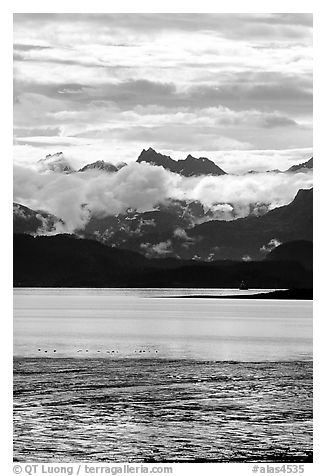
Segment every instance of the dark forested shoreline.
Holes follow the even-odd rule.
[[[176,288],[180,287],[191,288],[238,288],[243,280],[249,288],[266,289],[312,289],[312,270],[305,268],[300,262],[283,260],[268,260],[247,262],[226,260],[209,262],[199,262],[192,260],[182,260],[174,258],[156,259],[149,259],[142,255],[132,251],[108,247],[94,240],[80,239],[70,235],[41,236],[14,235],[14,287],[21,287],[167,287]]]

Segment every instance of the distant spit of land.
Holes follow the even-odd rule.
[[[170,297],[189,298],[193,298],[216,299],[276,299],[299,300],[313,300],[313,289],[289,289],[287,290],[279,290],[266,293],[250,294],[234,295],[220,296],[210,295],[202,296],[204,295],[178,296],[172,296]]]

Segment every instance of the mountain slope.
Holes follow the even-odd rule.
[[[300,190],[294,200],[290,204],[273,210],[259,217],[251,216],[231,221],[212,220],[208,222],[204,211],[200,205],[195,203],[187,205],[173,203],[173,207],[150,212],[138,213],[132,213],[126,216],[108,217],[96,220],[92,218],[84,231],[86,237],[95,238],[109,245],[114,245],[142,253],[149,257],[178,257],[184,259],[197,259],[203,261],[230,259],[234,260],[249,259],[259,260],[264,259],[267,253],[277,244],[290,241],[301,240],[312,241],[313,215],[312,203],[313,199],[313,194],[312,190]],[[194,217],[205,222],[194,226]]]
[[[300,190],[294,200],[288,205],[274,209],[261,216],[251,216],[231,221],[211,220],[199,202],[170,201],[154,210],[145,212],[139,212],[132,210],[120,215],[101,218],[92,217],[84,229],[75,232],[84,238],[95,239],[105,244],[142,253],[148,257],[177,257],[183,259],[197,259],[201,261],[210,261],[227,259],[238,260],[263,260],[268,252],[277,244],[299,240],[313,241],[313,194],[312,190]],[[36,212],[20,205],[16,204],[14,210],[14,233],[36,233],[39,229],[52,231],[60,220],[43,212]],[[195,221],[205,221],[194,226]]]
[[[233,287],[238,287],[241,280],[245,279],[250,287],[263,288],[310,288],[312,284],[312,273],[306,270],[299,263],[278,262],[268,261],[244,263],[226,261],[209,263],[196,263],[192,261],[170,260],[150,260],[139,254],[124,250],[110,248],[95,241],[79,239],[70,235],[63,235],[34,237],[26,235],[14,235],[14,286],[77,287]]]
[[[62,220],[48,213],[41,211],[35,211],[29,208],[17,203],[13,203],[13,233],[26,233],[31,234],[43,232],[42,233],[50,232],[56,229],[56,225],[63,224]]]
[[[274,249],[266,256],[266,260],[273,261],[293,261],[297,262],[301,264],[307,269],[312,269],[313,265],[313,243],[309,241],[301,240],[296,241],[287,242],[278,246]]]
[[[307,161],[303,163],[290,167],[286,172],[292,172],[296,173],[298,172],[307,171],[313,169],[313,157]]]
[[[61,286],[95,285],[99,282],[108,282],[118,286],[128,275],[132,275],[133,269],[141,269],[147,259],[142,256],[127,250],[119,250],[110,248],[95,241],[80,239],[71,235],[39,236],[35,237],[21,234],[14,236],[14,280],[17,284],[21,283],[44,286],[50,285]]]
[[[253,259],[261,259],[263,255],[264,249],[272,240],[276,240],[282,243],[287,241],[302,240],[312,241],[313,229],[313,192],[311,188],[310,190],[300,190],[293,201],[288,205],[274,209],[260,217],[248,217],[228,222],[216,221],[207,222],[196,226],[193,229],[187,230],[188,235],[197,241],[195,247],[198,251],[199,256],[203,257],[209,253],[212,248],[217,247],[215,259],[222,257],[225,258],[240,259],[246,255]]]

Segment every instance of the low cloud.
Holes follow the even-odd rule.
[[[193,201],[198,200],[212,213],[207,215],[207,219],[228,219],[246,216],[262,204],[270,209],[291,202],[300,188],[312,188],[312,172],[292,174],[266,173],[248,174],[241,176],[228,175],[222,176],[206,176],[186,178],[157,167],[142,163],[132,163],[113,174],[109,174],[96,170],[81,173],[63,174],[55,172],[42,173],[28,167],[14,166],[14,201],[36,210],[44,210],[56,216],[64,221],[69,232],[84,228],[92,216],[100,218],[125,212],[129,208],[142,212],[153,209],[159,204],[171,199]],[[182,230],[174,231],[179,238],[187,239]]]
[[[14,198],[16,202],[23,204],[33,209],[43,209],[62,219],[70,232],[84,228],[92,215],[99,218],[124,212],[131,207],[139,211],[145,211],[152,208],[158,203],[164,201],[169,195],[169,190],[177,189],[178,176],[166,172],[160,168],[135,163],[121,169],[115,174],[108,174],[97,171],[92,171],[67,175],[54,172],[40,173],[34,170],[18,166],[14,168]]]
[[[172,243],[171,240],[166,240],[168,241],[163,241],[153,245],[149,243],[142,243],[140,246],[141,249],[145,251],[145,256],[151,258],[164,257],[169,255],[173,253],[173,249],[171,247]]]
[[[231,204],[227,203],[219,203],[217,204],[213,204],[209,207],[207,211],[210,219],[213,220],[219,220],[228,221],[234,219],[236,215],[234,208]]]
[[[182,247],[187,249],[194,245],[195,241],[197,240],[193,238],[188,236],[187,232],[182,228],[178,227],[174,230],[173,234],[174,238],[178,239],[182,243]],[[194,223],[198,223],[202,220],[194,220]]]
[[[180,239],[180,240],[187,241],[193,241],[193,239],[187,235],[186,231],[182,228],[180,227],[178,227],[174,230],[173,235],[173,236]]]
[[[260,249],[261,252],[265,254],[269,253],[274,249],[282,244],[282,242],[276,238],[272,238],[267,244],[262,246]]]

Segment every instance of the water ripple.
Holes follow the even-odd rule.
[[[85,462],[96,461],[117,462],[212,461],[306,461],[311,459],[312,449],[312,364],[308,362],[272,362],[260,363],[144,360],[134,359],[44,359],[24,358],[14,360],[14,459],[23,462]]]

